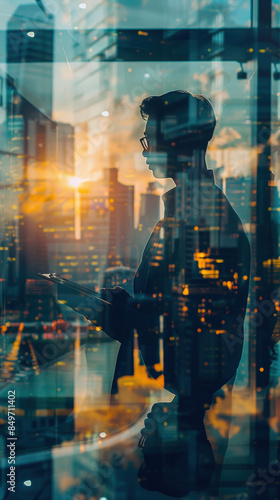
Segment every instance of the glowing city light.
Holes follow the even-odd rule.
[[[87,5],[86,3],[80,3],[79,6],[79,8],[84,9],[86,9]]]
[[[77,177],[74,176],[69,178],[69,185],[74,188],[78,188],[82,182],[82,181],[83,180],[78,177]]]
[[[102,438],[105,438],[107,434],[105,433],[107,432],[102,432],[98,435]]]
[[[149,73],[145,73],[144,76],[146,78],[150,78],[150,74]]]
[[[100,114],[103,114],[101,115],[105,117],[109,116],[109,112],[106,110],[105,110]]]
[[[24,483],[25,486],[30,487],[32,483],[31,484],[31,480],[26,480]]]
[[[35,37],[35,33],[32,31],[31,31],[27,33],[27,36],[31,37],[29,38],[34,38]]]

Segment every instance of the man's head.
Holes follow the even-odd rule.
[[[205,153],[208,143],[212,138],[216,123],[215,113],[209,101],[201,95],[192,93],[185,91],[174,91],[160,96],[152,96],[143,100],[140,106],[140,111],[143,118],[147,123],[145,132],[148,148],[143,150],[143,155],[147,158],[146,162],[156,177],[173,177],[175,171],[179,171],[183,170],[193,156],[194,151],[198,151],[203,154]]]

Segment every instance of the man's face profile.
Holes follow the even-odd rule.
[[[157,134],[158,126],[157,120],[155,118],[149,117],[147,121],[146,128],[144,134],[148,140],[149,146],[149,150],[143,150],[142,154],[146,159],[146,163],[148,167],[152,172],[155,178],[164,178],[168,177],[167,170],[168,166],[167,157],[168,159],[167,153],[164,149],[158,142]]]

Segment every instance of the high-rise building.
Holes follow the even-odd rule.
[[[251,215],[252,179],[243,177],[228,177],[225,182],[225,193],[229,200],[232,206],[240,218],[243,224],[250,222]]]
[[[85,177],[90,177],[92,173],[100,169],[100,164],[104,167],[109,167],[111,162],[110,153],[110,135],[106,133],[108,125],[109,115],[116,97],[117,65],[111,64],[110,60],[116,59],[117,42],[118,38],[107,30],[114,15],[114,3],[95,0],[84,9],[79,8],[77,4],[71,8],[71,20],[77,32],[73,46],[74,62],[73,68],[74,88],[74,108],[76,139],[76,149],[79,156],[79,150],[83,149],[82,164],[78,160],[76,166],[76,174]],[[89,61],[84,65],[84,56]]]
[[[22,5],[17,8],[7,24],[7,72],[13,80],[18,91],[37,108],[50,117],[52,113],[53,83],[52,79],[53,73],[54,25],[54,21],[52,16],[42,9],[35,2],[32,4]],[[7,84],[9,88],[9,80]]]
[[[35,4],[19,6],[8,21],[7,42],[7,71],[5,101],[7,117],[5,134],[7,141],[1,156],[1,182],[3,190],[1,201],[5,211],[4,217],[5,223],[2,233],[1,257],[6,283],[6,298],[16,302],[10,305],[13,311],[15,304],[24,305],[27,279],[36,279],[36,272],[47,272],[49,266],[48,247],[51,239],[46,227],[55,227],[57,223],[56,215],[63,213],[62,206],[66,195],[73,198],[73,192],[62,193],[62,187],[67,181],[67,176],[74,174],[74,129],[70,124],[57,123],[52,120],[52,102],[53,28],[54,22],[52,16],[47,11]],[[34,317],[38,316],[34,310]]]
[[[49,226],[48,231],[53,235],[53,242],[50,248],[50,259],[53,266],[52,270],[62,273],[72,280],[90,284],[97,287],[103,286],[104,274],[107,268],[118,266],[131,266],[132,241],[134,222],[134,186],[126,186],[118,181],[118,170],[114,168],[103,169],[103,176],[102,180],[84,182],[78,189],[78,194],[80,201],[79,206],[74,209],[79,213],[72,213],[72,222],[68,216],[68,232],[58,231]],[[64,216],[58,214],[57,223],[63,229],[63,223],[66,230],[66,221],[63,222]],[[80,224],[80,239],[74,239],[76,223]]]
[[[134,252],[135,266],[139,263],[142,253],[155,225],[160,219],[160,196],[153,192],[153,183],[149,183],[147,189],[146,193],[141,193],[140,206],[140,211],[139,222],[138,226],[135,230],[134,245],[136,252]]]
[[[7,294],[19,297],[24,301],[26,279],[35,279],[38,272],[47,272],[49,265],[48,248],[53,239],[47,228],[52,228],[53,232],[60,222],[56,215],[64,216],[63,206],[68,202],[67,211],[73,210],[73,193],[70,189],[66,192],[63,188],[69,176],[74,173],[74,138],[73,127],[67,124],[54,122],[23,97],[9,81],[9,88],[14,91],[12,101],[7,104],[10,123],[13,124],[10,144],[12,150],[7,153],[10,157],[10,172],[11,180],[8,191],[3,189],[3,203],[7,207],[5,216],[6,232],[2,249],[4,266],[7,270]],[[17,131],[14,124],[21,117],[22,130]],[[65,224],[65,229],[69,231],[69,225]],[[9,250],[6,256],[6,246]]]

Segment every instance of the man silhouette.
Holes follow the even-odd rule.
[[[131,333],[131,326],[137,329],[139,346],[144,360],[148,358],[149,348],[162,336],[164,349],[164,387],[176,396],[172,403],[155,405],[145,422],[140,445],[143,449],[144,460],[138,475],[140,484],[146,489],[159,491],[172,496],[184,496],[192,490],[202,490],[207,486],[215,468],[213,453],[206,436],[203,421],[206,409],[210,407],[214,393],[234,378],[241,357],[243,342],[243,325],[246,309],[250,268],[250,248],[240,220],[222,191],[214,182],[212,171],[207,170],[205,155],[216,125],[215,115],[211,104],[205,97],[180,90],[146,98],[140,106],[141,115],[147,121],[144,137],[140,139],[148,167],[156,178],[172,178],[176,186],[164,195],[165,214],[155,227],[145,249],[134,280],[134,298],[121,289],[103,290],[103,294],[116,306],[103,311],[104,331],[124,344]]]

